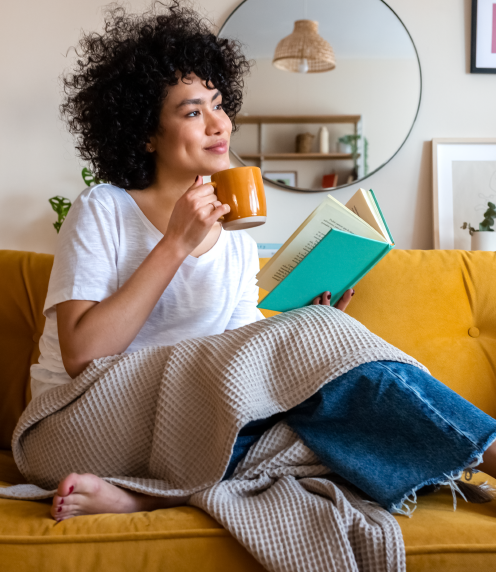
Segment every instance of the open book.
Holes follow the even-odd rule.
[[[315,297],[320,295],[325,291],[330,291],[332,295],[330,303],[334,305],[347,289],[351,288],[385,256],[394,246],[394,241],[372,190],[359,189],[345,206],[329,194],[291,236],[257,275],[258,286],[270,293],[259,303],[258,308],[279,311],[286,311],[310,304]]]

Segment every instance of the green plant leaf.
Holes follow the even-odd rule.
[[[61,227],[72,205],[71,201],[64,197],[60,196],[56,196],[48,199],[51,206],[53,210],[57,213],[58,217],[58,221],[52,224],[56,230],[58,234]]]
[[[95,178],[94,177],[90,170],[85,167],[85,168],[82,169],[82,177],[84,181],[87,186],[91,186],[91,184],[95,182]]]

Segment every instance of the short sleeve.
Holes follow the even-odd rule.
[[[243,291],[240,298],[226,327],[227,330],[235,329],[265,318],[257,307],[259,294],[259,290],[256,279],[256,275],[259,271],[259,262],[257,246],[254,240],[247,235],[248,239],[246,242],[247,250],[246,271],[245,269],[243,284]]]
[[[53,268],[51,274],[44,310],[45,315],[56,304],[69,300],[81,300],[102,301],[118,289],[117,259],[118,245],[118,236],[116,216],[93,195],[92,189],[88,189],[78,197],[72,206],[58,236]]]

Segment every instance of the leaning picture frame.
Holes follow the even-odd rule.
[[[472,0],[471,42],[471,55],[470,72],[486,74],[489,73],[496,73],[496,3],[492,0]]]
[[[433,225],[435,249],[459,249],[470,250],[470,236],[467,230],[460,229],[465,221],[475,226],[481,218],[489,200],[496,201],[496,138],[437,138],[432,140],[433,190]]]
[[[291,187],[297,187],[297,171],[287,171],[283,172],[277,171],[264,171],[263,174],[264,177],[278,183],[287,185]]]

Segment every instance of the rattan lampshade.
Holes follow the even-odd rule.
[[[305,73],[316,73],[329,71],[335,68],[335,59],[333,50],[329,43],[322,38],[318,33],[318,22],[310,20],[296,20],[294,26],[294,30],[290,35],[282,39],[277,45],[272,63],[276,68],[287,71],[294,72],[300,71],[300,65],[304,58],[308,63],[308,71]]]

